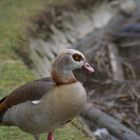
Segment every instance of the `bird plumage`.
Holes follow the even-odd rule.
[[[24,85],[20,87],[13,91],[10,95],[3,98],[0,102],[0,113],[5,112],[5,110],[6,110],[14,105],[16,105],[20,103],[22,103],[28,100],[29,101],[35,100],[39,100],[46,92],[47,94],[47,91],[51,89],[54,84],[55,84],[51,78],[41,78],[43,79],[36,80],[30,83]]]
[[[77,81],[72,72],[75,69],[83,67],[89,71],[93,72],[93,70],[87,62],[83,54],[77,50],[67,49],[58,56],[54,62],[52,68],[52,78],[46,78],[40,79],[24,85],[15,90],[9,95],[4,98],[0,101],[0,118],[3,125],[9,125],[16,126],[25,131],[34,135],[35,139],[38,139],[41,133],[48,132],[52,136],[50,132],[57,128],[66,123],[80,113],[81,110],[87,100],[87,97],[85,89],[79,81]]]

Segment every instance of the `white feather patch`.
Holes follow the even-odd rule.
[[[34,104],[39,104],[41,102],[39,101],[35,100],[31,102]]]

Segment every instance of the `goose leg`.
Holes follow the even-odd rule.
[[[54,140],[53,132],[49,132],[48,135],[48,136],[47,140]]]
[[[41,136],[37,135],[34,135],[35,140],[39,140],[39,137]]]

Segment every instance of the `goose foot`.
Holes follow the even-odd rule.
[[[48,139],[46,140],[54,140],[53,132],[49,132],[48,135]]]

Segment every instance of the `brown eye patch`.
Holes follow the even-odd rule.
[[[83,60],[83,57],[79,54],[75,53],[77,54],[73,54],[73,56],[72,56],[75,61],[79,61]]]

